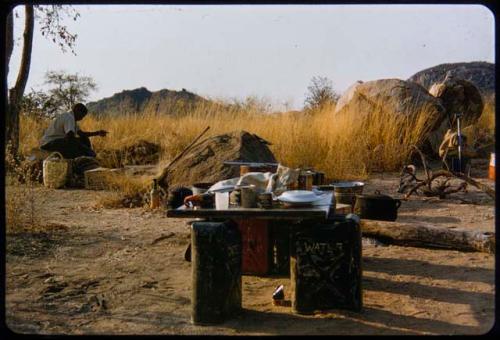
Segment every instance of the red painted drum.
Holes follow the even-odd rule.
[[[251,219],[249,220],[236,220],[241,235],[242,245],[242,273],[244,274],[263,275],[268,274],[270,267],[269,241],[268,224],[269,222],[265,220]]]

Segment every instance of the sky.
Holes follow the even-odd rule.
[[[99,89],[90,96],[89,101],[108,97],[118,92],[144,86],[151,91],[163,89],[179,90],[183,88],[208,98],[239,99],[254,96],[272,104],[275,109],[301,109],[313,75],[331,79],[335,91],[340,94],[358,80],[366,81],[384,78],[406,79],[420,70],[444,63],[479,61],[495,62],[495,27],[494,16],[486,7],[479,5],[333,5],[83,5],[73,6],[81,15],[76,21],[67,20],[68,30],[78,35],[75,47],[76,56],[69,52],[64,53],[54,44],[36,31],[34,38],[31,70],[26,90],[44,88],[44,74],[48,71],[62,71],[93,77]],[[19,66],[21,42],[18,38],[10,64],[9,87],[13,84]],[[23,7],[16,7],[19,17],[15,21],[15,35],[20,38],[23,25]]]

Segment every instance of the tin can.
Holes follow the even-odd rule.
[[[272,193],[266,192],[264,193],[259,193],[257,196],[257,206],[260,208],[267,209],[272,208]]]
[[[304,172],[299,175],[298,184],[298,189],[301,190],[312,190],[312,188],[314,180],[314,175],[315,174],[310,171],[306,171],[308,172]]]
[[[488,178],[492,180],[495,180],[495,153],[491,153],[489,167]]]
[[[314,178],[313,185],[324,185],[325,172],[317,172],[314,174]]]
[[[241,188],[240,189],[241,193],[240,195],[241,207],[246,208],[253,208],[257,207],[257,194],[255,190],[251,187],[243,187]]]
[[[241,204],[241,190],[237,189],[231,192],[229,198],[229,206],[232,207],[239,207]]]

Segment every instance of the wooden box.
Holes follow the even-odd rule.
[[[192,274],[191,321],[195,324],[211,324],[224,322],[229,317],[241,310],[242,302],[241,257],[241,240],[239,231],[234,223],[200,221],[192,224],[191,229],[192,259]]]
[[[291,275],[292,307],[294,311],[300,314],[310,314],[317,310],[344,309],[360,311],[362,307],[361,241],[361,232],[357,215],[338,215],[324,224],[306,225],[306,224],[296,227],[293,237],[290,257]]]
[[[111,176],[116,176],[123,173],[120,169],[114,169],[99,167],[99,168],[88,170],[84,172],[84,178],[85,188],[91,190],[104,190],[109,188],[109,180]]]

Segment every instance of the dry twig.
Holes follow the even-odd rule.
[[[414,174],[410,174],[415,183],[408,185],[409,190],[404,198],[406,199],[414,193],[418,193],[419,189],[425,196],[436,196],[440,198],[446,198],[448,195],[462,191],[466,191],[468,184],[472,185],[484,192],[495,200],[495,190],[479,182],[464,174],[448,170],[437,170],[435,171],[429,170],[425,157],[421,151],[416,146],[412,145],[412,146],[420,155],[426,176],[427,179],[423,180],[419,180]],[[463,182],[454,187],[448,182],[454,177],[463,181]],[[434,182],[436,185],[432,186]],[[444,180],[440,179],[444,177]]]

